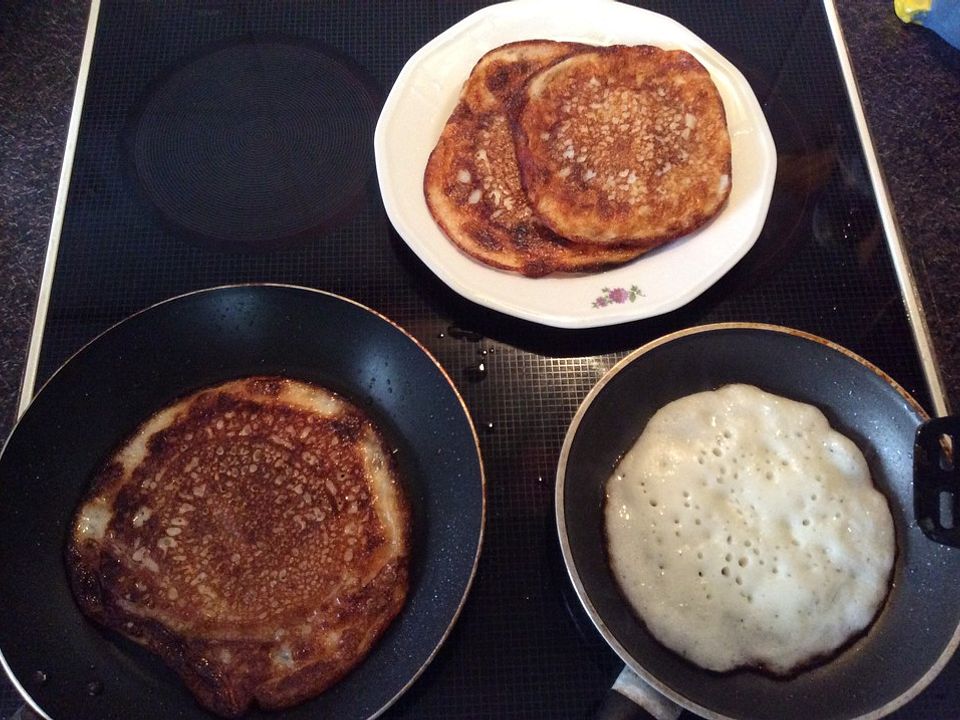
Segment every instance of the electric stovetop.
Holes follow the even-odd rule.
[[[629,351],[667,332],[715,321],[753,321],[791,326],[837,341],[880,366],[933,413],[942,399],[910,321],[894,242],[882,220],[883,197],[878,201],[825,8],[819,1],[795,0],[760,6],[753,3],[649,2],[643,6],[677,19],[721,53],[746,75],[762,107],[777,146],[777,177],[767,221],[756,245],[736,267],[699,298],[666,316],[587,331],[554,329],[499,314],[459,297],[429,271],[391,228],[377,187],[372,138],[382,102],[405,61],[424,43],[484,4],[480,2],[364,2],[347,3],[283,2],[100,2],[62,222],[54,230],[27,387],[38,387],[78,348],[117,321],[158,301],[201,288],[244,282],[290,283],[330,291],[372,307],[408,330],[435,355],[457,384],[478,427],[487,476],[488,510],[484,547],[474,585],[455,629],[423,676],[385,715],[391,718],[583,718],[597,705],[622,666],[580,610],[563,569],[553,518],[553,483],[561,442],[577,406],[601,375]],[[895,715],[902,718],[945,718],[960,705],[960,671],[955,660],[933,686]],[[7,690],[3,711],[16,707],[15,692]]]

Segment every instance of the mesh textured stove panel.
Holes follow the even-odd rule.
[[[490,312],[456,296],[429,272],[394,232],[384,212],[372,168],[372,120],[402,65],[421,45],[483,4],[481,2],[356,2],[104,2],[101,10],[41,356],[40,383],[83,344],[115,322],[147,305],[187,291],[236,282],[264,281],[300,284],[342,294],[380,311],[414,334],[437,357],[458,384],[479,428],[488,477],[488,531],[475,585],[456,627],[429,669],[385,716],[391,718],[583,718],[597,704],[621,666],[572,599],[554,534],[552,492],[558,454],[568,422],[591,386],[626,352],[661,334],[691,325],[720,321],[761,321],[793,326],[838,341],[878,364],[927,405],[928,399],[823,11],[820,2],[652,2],[645,6],[676,18],[734,62],[751,82],[768,118],[778,150],[778,175],[769,220],[756,246],[734,270],[693,303],[664,317],[613,328],[581,331],[552,330]],[[251,250],[211,243],[204,235],[217,235],[216,218],[191,217],[178,223],[165,215],[137,175],[131,152],[131,127],[156,133],[156,123],[139,115],[215,51],[258,43],[304,42],[323,58],[346,56],[354,80],[370,93],[370,116],[360,101],[341,105],[368,134],[361,142],[346,134],[355,162],[346,163],[354,197],[331,218],[306,213],[297,228],[265,229],[292,241]],[[256,96],[236,100],[238,112],[257,108]],[[350,118],[327,106],[324,112],[349,126]],[[254,150],[235,149],[247,163],[257,160]],[[251,137],[277,129],[268,125],[250,128]],[[323,186],[331,203],[343,197]]]

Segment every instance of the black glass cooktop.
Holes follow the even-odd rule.
[[[83,344],[118,320],[157,301],[195,289],[242,282],[282,282],[333,291],[374,308],[410,331],[436,356],[458,385],[478,427],[487,472],[488,510],[485,543],[473,589],[452,634],[424,675],[384,716],[391,718],[581,718],[589,716],[622,666],[582,614],[563,571],[553,519],[554,474],[566,427],[589,388],[625,353],[664,333],[694,325],[722,321],[757,321],[792,326],[837,341],[879,365],[929,408],[931,404],[821,2],[649,2],[643,6],[673,17],[704,39],[744,72],[764,110],[777,147],[778,172],[768,220],[754,249],[726,277],[689,305],[662,317],[604,329],[564,332],[497,314],[458,297],[428,271],[393,230],[383,209],[373,166],[372,132],[382,101],[405,61],[423,44],[485,2],[102,2],[39,361],[38,385]],[[960,707],[960,671],[954,661],[933,686],[896,715],[902,718],[945,718]],[[16,706],[13,690],[7,690],[4,713]]]

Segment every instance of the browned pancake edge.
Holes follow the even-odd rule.
[[[572,242],[551,231],[533,213],[521,184],[507,108],[513,96],[522,88],[530,75],[561,58],[590,49],[585,45],[544,40],[511,43],[488,52],[479,60],[465,84],[458,102],[429,158],[424,176],[424,195],[431,214],[446,236],[465,253],[490,266],[536,278],[554,272],[593,271],[632,260],[646,250],[642,247],[611,246],[602,248]]]
[[[225,717],[237,717],[255,704],[266,709],[285,708],[321,693],[359,664],[402,608],[408,589],[410,512],[385,441],[366,415],[346,400],[315,386],[278,377],[255,377],[233,381],[194,394],[161,411],[141,426],[100,469],[78,510],[66,551],[67,569],[78,605],[88,617],[155,652],[178,674],[203,706]]]

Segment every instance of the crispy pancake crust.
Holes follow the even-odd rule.
[[[727,200],[731,183],[731,149],[722,100],[707,70],[688,52],[645,46],[612,46],[570,56],[531,76],[512,109],[511,117],[522,183],[534,212],[552,231],[578,242],[602,245],[625,243],[644,245],[661,244],[694,230],[715,215]]]
[[[85,615],[156,652],[178,673],[203,706],[227,717],[240,716],[253,702],[266,709],[285,708],[322,692],[360,662],[402,607],[408,589],[409,513],[388,449],[369,419],[357,408],[323,388],[274,376],[236,380],[194,394],[155,414],[124,443],[98,473],[75,518],[65,557],[75,597]]]
[[[507,117],[507,105],[531,74],[569,54],[588,50],[589,46],[543,40],[532,40],[508,44],[489,52],[480,59],[464,86],[459,102],[445,126],[428,162],[424,178],[424,192],[430,212],[445,234],[464,252],[491,266],[536,277],[556,271],[587,271],[625,262],[642,254],[644,247],[597,247],[573,243],[552,232],[535,217],[522,190],[511,129]]]

